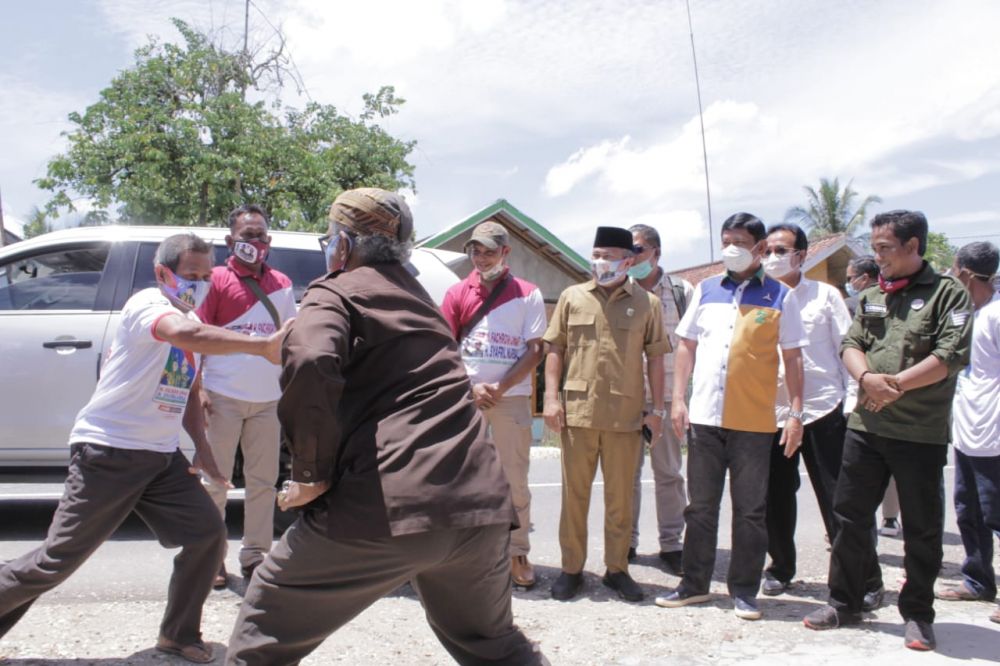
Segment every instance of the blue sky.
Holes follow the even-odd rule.
[[[504,197],[575,247],[586,252],[597,225],[653,224],[664,235],[667,267],[678,268],[708,260],[709,244],[700,135],[684,0],[637,1],[383,0],[352,1],[254,0],[252,36],[266,40],[270,31],[260,12],[286,33],[290,51],[312,98],[357,113],[363,93],[391,83],[408,103],[386,126],[398,137],[417,140],[414,209],[420,235],[433,233]],[[772,223],[803,201],[802,186],[834,175],[885,201],[872,212],[904,207],[924,210],[933,226],[959,244],[980,238],[1000,242],[1000,50],[994,47],[1000,4],[989,0],[842,2],[691,0],[705,115],[715,234],[726,215],[745,209]],[[0,182],[6,214],[21,217],[48,197],[31,184],[62,145],[67,113],[85,109],[151,34],[166,40],[180,39],[167,19],[177,16],[235,46],[242,32],[243,0],[39,0],[4,4],[4,39],[0,41]],[[285,103],[300,107],[305,101],[286,94]]]

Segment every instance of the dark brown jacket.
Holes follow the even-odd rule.
[[[332,488],[325,496],[332,538],[373,538],[435,530],[514,522],[509,488],[494,447],[485,437],[485,422],[471,400],[469,381],[454,338],[434,302],[401,264],[382,264],[331,275],[311,283],[283,349],[282,396],[277,410],[292,457],[292,478],[297,481],[331,480]]]

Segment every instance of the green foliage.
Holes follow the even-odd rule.
[[[924,257],[936,271],[942,272],[952,268],[958,248],[954,246],[950,243],[948,238],[944,233],[936,232],[929,232],[927,238],[927,244]]]
[[[49,161],[47,176],[35,182],[54,193],[44,210],[51,216],[63,209],[73,210],[73,195],[92,198],[96,210],[88,217],[91,222],[108,221],[114,211],[123,222],[188,225],[224,225],[229,211],[240,203],[253,202],[267,207],[277,225],[300,230],[321,230],[326,228],[325,212],[340,191],[362,185],[394,189],[413,186],[413,167],[406,159],[416,143],[397,140],[376,123],[397,111],[403,103],[390,85],[364,97],[364,111],[356,120],[341,114],[332,106],[310,102],[303,110],[283,109],[278,100],[264,101],[273,83],[280,88],[283,70],[280,50],[256,61],[250,54],[225,52],[203,35],[175,18],[174,23],[183,36],[185,45],[151,43],[137,50],[135,66],[121,72],[83,113],[70,113],[69,150]],[[248,102],[248,91],[261,100]]]
[[[25,240],[48,232],[52,230],[45,212],[37,207],[33,207],[23,228],[24,236]]]
[[[806,185],[807,207],[793,207],[786,212],[785,219],[799,224],[807,230],[810,238],[818,238],[841,233],[851,236],[864,227],[868,205],[882,202],[879,197],[872,195],[866,196],[856,208],[855,201],[859,195],[851,186],[851,180],[841,191],[838,177],[831,180],[821,177],[818,191]]]

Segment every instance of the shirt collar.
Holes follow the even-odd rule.
[[[763,284],[765,273],[762,263],[756,272],[747,279],[751,282],[755,281],[759,284]],[[731,283],[738,286],[741,282],[737,281],[732,275],[730,271],[727,270],[723,278],[723,282],[727,280]]]
[[[624,290],[628,296],[632,297],[635,283],[627,277],[623,284],[607,295],[609,299],[619,292],[619,290]],[[599,288],[595,279],[591,279],[587,284],[586,288],[590,291],[596,292]]]
[[[261,276],[255,275],[251,270],[241,263],[237,261],[235,257],[229,256],[226,261],[226,266],[240,278],[249,276],[259,281],[270,269],[266,262],[262,266]]]

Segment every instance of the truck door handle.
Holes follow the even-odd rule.
[[[42,343],[42,346],[47,349],[54,349],[70,347],[77,349],[86,349],[92,347],[92,341],[86,340],[56,340]]]

